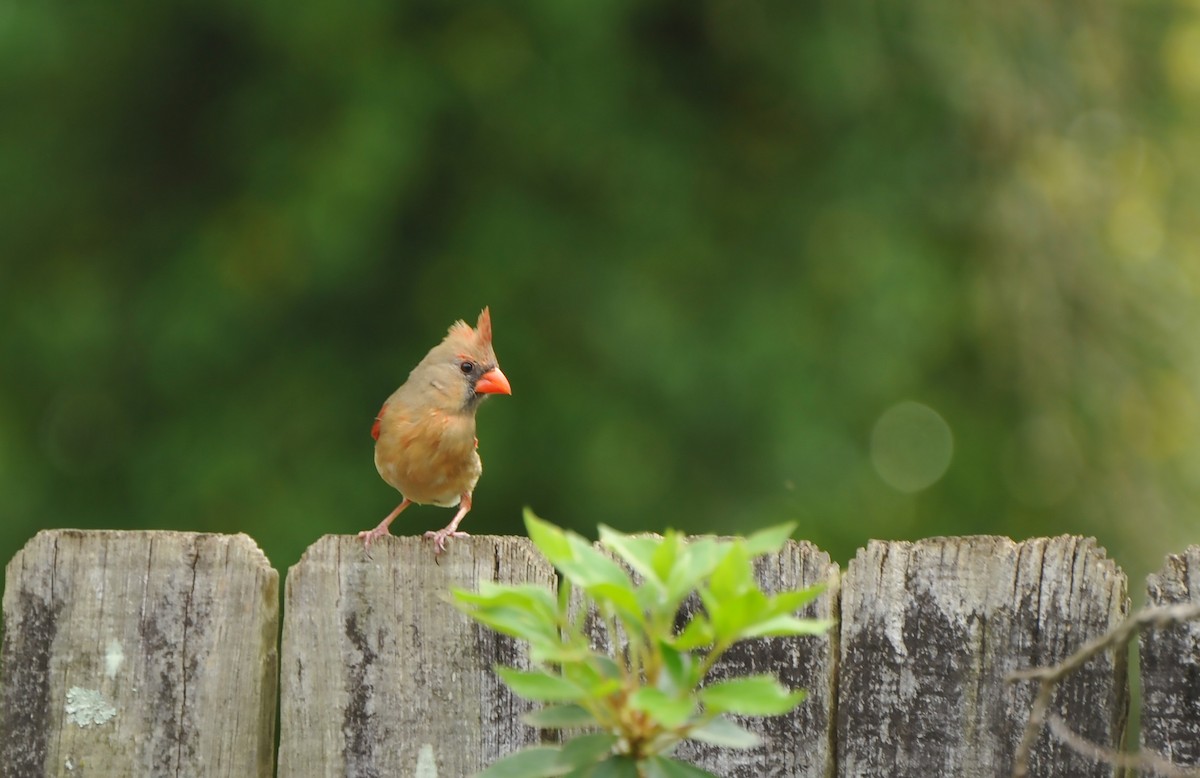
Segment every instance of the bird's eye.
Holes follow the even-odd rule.
[[[464,374],[468,374],[473,371],[475,366],[473,362],[469,361],[463,361],[460,365],[460,369]]]

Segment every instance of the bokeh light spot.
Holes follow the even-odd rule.
[[[874,426],[870,442],[871,461],[879,477],[892,488],[905,493],[917,492],[937,482],[947,470],[953,455],[953,437],[950,427],[940,414],[928,406],[912,401],[906,401],[894,405],[882,414]]]

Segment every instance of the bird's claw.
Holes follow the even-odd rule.
[[[363,541],[363,549],[369,554],[369,549],[372,542],[383,536],[390,534],[386,527],[377,527],[373,529],[361,531],[357,534],[358,538]]]
[[[462,531],[444,529],[436,531],[427,531],[423,536],[428,539],[432,538],[434,542],[435,554],[435,558],[446,552],[446,540],[450,538],[462,538],[471,536],[467,533]]]

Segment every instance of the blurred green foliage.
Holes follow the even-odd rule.
[[[515,396],[489,401],[479,414],[484,473],[465,530],[519,533],[522,505],[590,535],[601,521],[623,530],[746,531],[787,520],[844,563],[867,539],[974,533],[1096,535],[1134,576],[1195,539],[1200,492],[1198,293],[1200,286],[1200,6],[1187,1],[1078,5],[966,2],[562,2],[285,4],[267,3],[6,3],[0,9],[0,557],[6,561],[38,528],[127,527],[250,533],[282,569],[320,535],[371,528],[399,499],[375,474],[368,431],[378,406],[452,321],[492,306],[497,350]],[[426,506],[404,513],[397,532],[442,527],[451,512]]]

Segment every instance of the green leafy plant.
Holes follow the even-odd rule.
[[[562,530],[526,511],[525,522],[530,539],[562,575],[557,595],[542,586],[481,584],[479,592],[455,589],[455,603],[472,618],[497,631],[528,642],[531,670],[497,666],[496,671],[517,695],[548,704],[524,717],[529,725],[549,729],[588,731],[560,745],[530,747],[495,762],[479,778],[532,778],[606,776],[617,778],[696,778],[712,774],[668,757],[675,745],[688,738],[733,748],[753,748],[760,738],[731,721],[726,714],[765,716],[787,713],[802,701],[805,692],[786,689],[769,673],[704,684],[710,670],[733,644],[749,638],[824,634],[830,621],[799,618],[794,613],[821,593],[823,585],[771,595],[761,592],[753,573],[753,558],[779,551],[795,527],[789,523],[740,538],[687,537],[671,530],[664,537],[631,536],[600,526],[600,543],[612,557],[576,533]],[[679,630],[675,627],[680,608],[693,592],[702,604]],[[607,634],[591,635],[584,626],[590,609]],[[583,595],[578,603],[571,602],[575,589]]]

